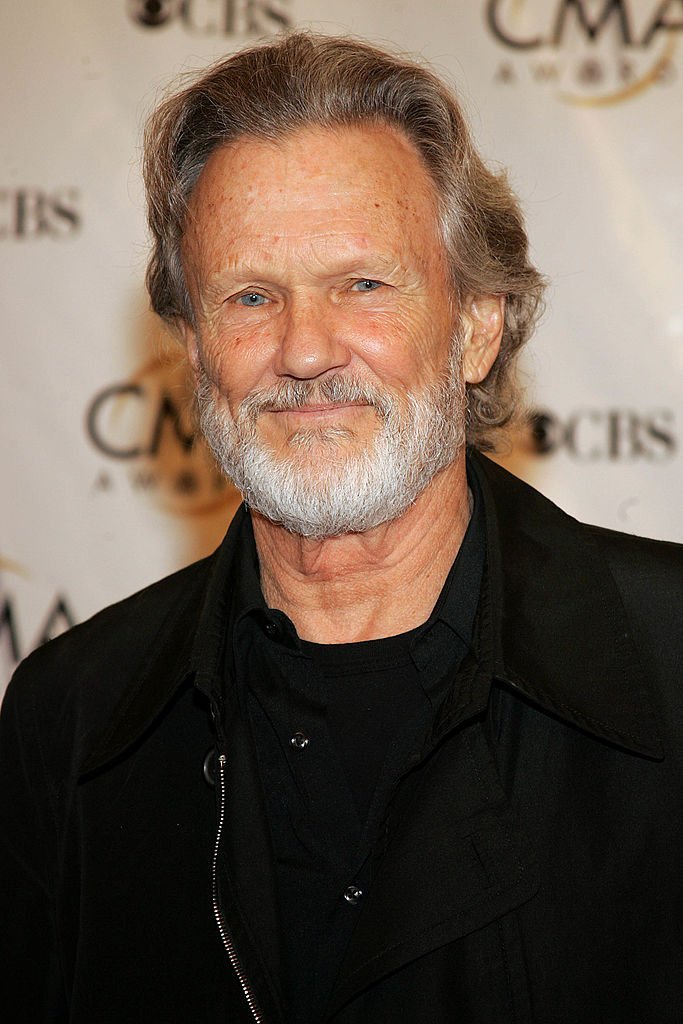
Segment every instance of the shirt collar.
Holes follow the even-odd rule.
[[[468,459],[468,481],[472,505],[469,523],[457,554],[435,606],[428,620],[416,631],[412,646],[413,657],[419,670],[431,670],[435,675],[441,675],[453,662],[453,653],[449,650],[455,640],[460,657],[470,648],[484,570],[486,546],[485,514],[478,479],[470,472]]]
[[[470,647],[484,568],[486,539],[485,518],[478,479],[467,471],[472,507],[469,523],[456,557],[445,581],[435,606],[427,621],[414,631],[411,640],[411,654],[427,691],[442,691],[444,679],[453,675],[453,670]],[[248,516],[242,527],[242,542],[236,550],[233,566],[234,582],[227,624],[227,634],[232,637],[239,625],[248,619],[264,632],[268,640],[291,651],[301,649],[295,627],[287,615],[280,610],[268,608],[261,590],[258,556],[250,520]]]

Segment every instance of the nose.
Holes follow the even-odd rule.
[[[283,331],[275,358],[274,369],[278,376],[299,379],[312,379],[347,366],[351,358],[351,353],[343,338],[335,311],[326,301],[298,298],[290,302],[283,324]]]

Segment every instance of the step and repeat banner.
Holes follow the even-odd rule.
[[[0,563],[0,693],[18,659],[69,625],[213,549],[240,499],[214,469],[192,426],[183,357],[148,311],[143,282],[147,240],[139,168],[141,124],[168,82],[254,40],[299,25],[331,33],[350,33],[426,58],[457,85],[485,157],[508,170],[526,211],[535,260],[551,281],[547,311],[522,365],[531,415],[502,461],[577,517],[624,531],[683,542],[681,465],[683,337],[683,2],[652,0],[182,0],[8,0],[0,6],[2,141],[0,160],[2,432]]]

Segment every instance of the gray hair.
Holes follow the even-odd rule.
[[[434,183],[439,213],[439,231],[449,263],[456,298],[488,294],[506,296],[505,328],[500,352],[485,381],[468,386],[468,441],[483,450],[494,448],[495,432],[511,420],[518,406],[517,385],[512,371],[515,356],[531,334],[542,305],[544,281],[528,259],[528,241],[519,204],[504,175],[488,169],[475,148],[468,126],[455,95],[431,70],[357,40],[296,32],[239,52],[213,65],[185,88],[169,96],[150,117],[145,134],[144,171],[152,245],[146,280],[153,310],[169,323],[195,322],[182,268],[182,244],[188,200],[203,168],[214,149],[246,137],[276,141],[307,126],[333,127],[378,124],[394,127],[413,143]]]

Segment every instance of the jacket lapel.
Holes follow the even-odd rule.
[[[183,684],[189,683],[193,673],[190,660],[193,639],[197,626],[197,602],[201,595],[202,574],[200,586],[189,589],[167,615],[143,662],[123,693],[113,714],[101,733],[95,737],[92,746],[81,763],[79,775],[84,776],[103,767],[131,747],[150,727]]]
[[[93,743],[92,748],[82,762],[80,774],[84,775],[102,767],[131,747],[155,721],[181,686],[191,681],[208,700],[221,700],[224,651],[234,583],[232,567],[247,515],[243,508],[237,512],[219,549],[210,557],[164,581],[165,586],[178,579],[177,596],[157,633],[150,641],[146,657],[131,678],[109,722]]]

